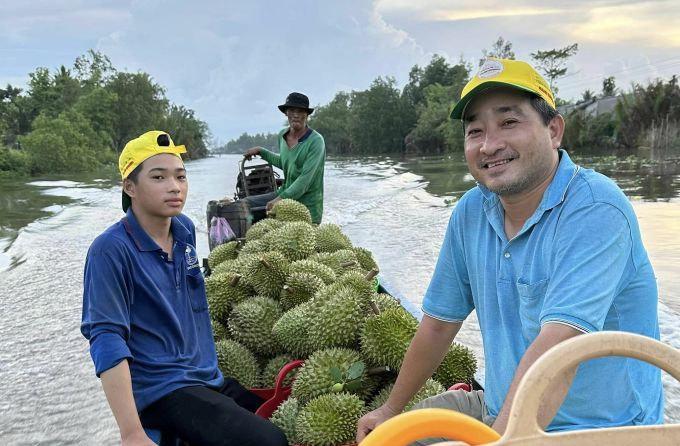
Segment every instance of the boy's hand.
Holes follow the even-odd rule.
[[[398,414],[397,412],[396,412],[386,405],[383,405],[360,418],[357,425],[356,442],[359,443],[372,431],[379,425]]]
[[[248,160],[252,159],[253,156],[260,155],[260,147],[253,147],[249,149],[244,153],[244,157]]]

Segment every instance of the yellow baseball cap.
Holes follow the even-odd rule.
[[[551,107],[556,108],[554,97],[549,85],[541,75],[530,65],[526,62],[506,59],[489,58],[482,65],[477,73],[466,85],[462,91],[460,100],[453,106],[450,115],[451,119],[462,119],[465,109],[470,101],[474,99],[486,90],[494,87],[507,86],[534,93],[545,100]]]
[[[127,178],[132,171],[147,159],[153,156],[166,153],[174,155],[181,159],[180,154],[187,151],[184,145],[175,145],[168,133],[155,130],[147,132],[136,138],[128,142],[125,146],[119,157],[119,170],[123,180]],[[123,211],[127,211],[131,203],[130,197],[123,190],[122,197],[122,203]]]

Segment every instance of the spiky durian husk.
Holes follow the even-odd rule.
[[[250,258],[244,268],[246,281],[253,287],[257,294],[267,297],[274,298],[278,298],[288,275],[290,263],[281,253],[274,251],[270,251]]]
[[[371,364],[380,365],[387,365],[394,370],[399,370],[402,364],[404,356],[417,330],[418,322],[414,317],[403,309],[393,308],[385,311],[378,315],[369,317],[366,321],[360,334],[361,352]]]
[[[333,386],[339,383],[333,376],[332,369],[337,368],[344,377],[354,363],[360,363],[366,367],[358,351],[344,348],[331,348],[316,351],[308,358],[300,369],[293,384],[291,395],[299,399],[301,403],[305,404],[311,399],[319,395],[334,392]],[[360,385],[352,392],[364,397],[372,391],[375,385],[375,381],[366,375],[365,370],[360,378]],[[344,390],[344,387],[339,390]]]
[[[294,359],[290,354],[281,354],[269,360],[266,364],[261,375],[261,385],[264,387],[268,387],[272,388],[275,387],[278,374],[283,367]],[[283,381],[283,386],[287,387],[291,385],[296,375],[297,371],[291,371]]]
[[[470,349],[458,343],[453,343],[450,347],[442,362],[435,372],[433,378],[442,383],[447,388],[457,383],[472,383],[477,367],[476,358]]]
[[[224,339],[219,341],[215,344],[219,368],[225,377],[231,377],[235,379],[242,385],[249,388],[258,386],[259,382],[259,368],[255,356],[243,345],[231,339]]]
[[[372,253],[368,250],[360,247],[356,247],[351,249],[355,254],[361,267],[365,271],[369,271],[373,269],[379,270],[378,266],[376,262],[373,257]]]
[[[331,268],[324,264],[308,259],[292,262],[290,268],[290,273],[303,273],[312,274],[318,277],[327,285],[333,283],[337,278],[336,274]]]
[[[317,253],[312,255],[307,259],[321,263],[331,268],[339,278],[345,273],[354,270],[361,269],[356,255],[352,250],[344,249],[331,253]]]
[[[372,298],[375,303],[380,311],[383,312],[387,310],[387,309],[396,308],[406,311],[401,305],[399,300],[388,294],[383,293],[379,293],[372,296]]]
[[[211,325],[213,336],[215,342],[219,341],[223,339],[229,339],[230,337],[229,330],[225,325],[218,321],[211,318]]]
[[[280,252],[291,261],[301,260],[306,258],[315,252],[315,229],[311,224],[304,222],[289,222],[278,229],[270,232],[261,239],[266,242],[270,250]]]
[[[241,343],[253,352],[263,354],[269,354],[280,350],[280,346],[276,342],[272,335],[272,330],[274,323],[282,316],[283,311],[279,303],[272,299],[260,296],[258,296],[242,302],[234,306],[228,319],[228,325],[232,338]]]
[[[339,393],[320,396],[311,401],[301,410],[296,423],[296,431],[302,443],[309,446],[335,446],[350,441],[355,437],[358,419],[365,413],[365,404],[358,396],[346,393]]]
[[[289,398],[281,404],[272,415],[270,419],[271,422],[282,430],[286,437],[290,445],[294,445],[300,441],[296,431],[296,421],[300,411],[300,404],[296,398]]]
[[[316,231],[316,252],[325,252],[332,253],[342,249],[352,249],[352,244],[349,238],[343,234],[339,226],[329,223],[325,224],[321,224]]]
[[[333,288],[329,290],[334,284],[321,290],[310,302],[310,314],[314,315],[309,320],[308,331],[309,343],[316,349],[335,347],[356,347],[358,343],[358,337],[362,326],[368,315],[369,310],[368,301],[353,289],[348,287]]]
[[[287,310],[310,300],[318,290],[324,286],[324,282],[318,277],[309,273],[302,273],[296,272],[289,275],[281,293],[280,300],[282,307]]]
[[[269,247],[264,237],[248,242],[240,249],[239,254],[239,258],[248,257],[253,255],[260,254],[265,252],[270,251]]]
[[[300,305],[284,313],[282,317],[273,326],[272,333],[276,342],[282,346],[284,350],[289,352],[293,355],[295,359],[305,359],[313,351],[313,347],[310,345],[307,331],[309,320],[307,314],[309,307],[309,302]]]
[[[246,234],[246,243],[262,238],[266,234],[271,231],[278,229],[283,226],[284,223],[282,221],[271,218],[265,218],[255,223],[254,225],[250,227]]]
[[[367,300],[373,297],[375,294],[373,281],[365,279],[365,274],[355,270],[344,273],[334,284],[330,285],[337,288],[348,287],[353,289],[365,299]]]
[[[311,224],[312,222],[310,211],[308,209],[304,204],[291,199],[282,199],[275,204],[269,213],[269,216],[281,221],[303,221]]]
[[[441,394],[446,390],[443,385],[430,377],[417,393],[409,402],[405,407],[404,411],[410,410],[413,406],[427,398]],[[394,386],[394,382],[385,387],[374,397],[369,406],[369,410],[374,410],[382,406],[387,400]]]
[[[242,263],[237,259],[229,259],[231,260],[226,260],[222,262],[215,267],[211,269],[211,275],[213,275],[230,272],[239,273],[239,269]]]
[[[252,289],[242,281],[242,277],[238,274],[231,272],[212,274],[205,278],[205,285],[210,314],[213,318],[223,323],[226,323],[230,311],[233,306],[246,299],[252,294]]]
[[[233,260],[238,256],[239,244],[237,241],[229,241],[229,242],[221,244],[217,246],[209,253],[208,258],[208,264],[211,270],[221,263],[226,260]]]

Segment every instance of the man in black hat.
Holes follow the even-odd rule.
[[[310,211],[313,223],[317,224],[321,222],[323,210],[323,181],[325,158],[325,143],[322,135],[307,126],[307,121],[313,110],[309,105],[309,98],[302,93],[294,92],[288,95],[284,104],[278,106],[279,110],[287,116],[289,127],[279,132],[278,139],[279,153],[274,153],[261,147],[254,147],[247,150],[244,155],[248,160],[257,154],[275,166],[283,169],[285,180],[281,188],[276,192],[246,198],[251,207],[266,206],[268,212],[276,202],[285,198],[293,199],[306,205]]]

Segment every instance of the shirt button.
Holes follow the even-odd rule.
[[[511,257],[511,254],[509,252],[505,252],[504,255],[504,256],[506,259]]]

